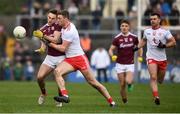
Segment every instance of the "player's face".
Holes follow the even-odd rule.
[[[59,24],[59,25],[63,27],[65,24],[65,19],[62,15],[58,15],[57,19]]]
[[[159,26],[160,22],[160,18],[159,20],[158,16],[154,15],[155,16],[151,16],[150,19],[151,25],[154,27]]]
[[[123,34],[127,34],[129,31],[129,24],[125,23],[122,23],[120,27],[121,31]]]
[[[47,22],[50,26],[51,25],[56,22],[56,15],[52,13],[49,13],[47,16]]]

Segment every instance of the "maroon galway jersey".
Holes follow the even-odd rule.
[[[129,32],[127,36],[126,34],[126,36],[121,33],[116,36],[113,40],[112,44],[117,47],[118,52],[117,57],[117,58],[116,62],[122,64],[133,64],[134,62],[134,54],[133,50],[134,46],[137,46],[138,44],[138,40],[137,36]]]
[[[54,37],[54,31],[58,31],[61,32],[61,29],[62,27],[55,23],[51,25],[46,24],[42,27],[40,29],[43,33],[44,34],[48,36]],[[57,50],[53,48],[48,46],[48,55],[54,56],[58,56],[65,55],[65,53],[58,51]]]

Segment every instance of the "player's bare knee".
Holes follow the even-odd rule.
[[[42,75],[37,75],[37,80],[40,81],[44,80],[44,76]]]
[[[157,77],[153,76],[151,78],[152,81],[156,81],[157,79]]]
[[[55,76],[62,75],[62,74],[61,70],[56,68],[54,71]]]

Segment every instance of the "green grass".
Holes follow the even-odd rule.
[[[40,93],[38,86],[36,82],[11,82],[13,81],[8,82],[0,81],[0,113],[26,113],[30,112],[37,113],[56,113],[60,112],[65,113],[79,112],[84,113],[108,113],[131,112],[154,112],[159,113],[180,112],[180,94],[179,87],[180,89],[180,84],[167,84],[159,85],[161,103],[160,107],[155,105],[152,100],[152,95],[148,84],[135,84],[134,89],[131,93],[128,93],[129,99],[128,104],[123,104],[120,97],[119,92],[119,83],[114,83],[104,84],[107,88],[113,97],[117,104],[116,108],[110,108],[106,101],[96,90],[91,87],[86,83],[67,83],[67,89],[69,90],[69,94],[71,101],[69,104],[65,104],[62,108],[56,108],[53,98],[57,93],[57,87],[55,82],[47,82],[46,86],[48,91],[48,95],[46,99],[46,103],[42,106],[37,105],[37,99]]]

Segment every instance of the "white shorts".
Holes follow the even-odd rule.
[[[121,73],[131,71],[129,72],[134,72],[134,64],[126,64],[128,65],[116,63],[115,69],[117,73]]]
[[[65,59],[65,56],[55,56],[47,55],[44,60],[42,64],[45,64],[54,69],[57,65]]]

